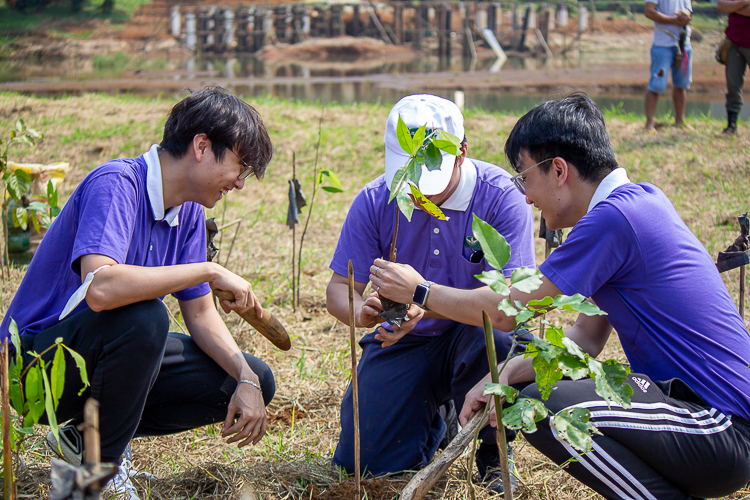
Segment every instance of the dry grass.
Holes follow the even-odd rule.
[[[350,498],[350,481],[339,491],[340,473],[328,465],[337,441],[340,402],[349,378],[348,329],[326,313],[323,294],[331,272],[327,268],[347,208],[359,188],[383,170],[382,126],[389,110],[376,106],[318,106],[272,101],[256,102],[276,145],[276,155],[263,183],[251,182],[208,213],[220,222],[243,218],[227,267],[247,278],[266,305],[291,332],[294,347],[282,353],[231,314],[225,318],[240,346],[266,361],[277,375],[277,395],[268,409],[270,423],[267,435],[257,447],[238,449],[224,443],[214,425],[174,436],[133,440],[136,469],[156,475],[158,480],[137,481],[143,498],[160,499],[193,498],[209,499],[312,498]],[[740,138],[720,138],[721,123],[708,120],[693,121],[695,132],[663,128],[655,135],[642,134],[640,119],[626,116],[608,117],[609,129],[620,163],[629,170],[632,180],[653,182],[666,192],[688,225],[714,256],[735,238],[738,231],[735,217],[750,206],[745,183],[750,173],[750,140],[743,125]],[[36,149],[15,148],[10,158],[27,162],[69,161],[73,168],[63,188],[66,196],[87,171],[109,158],[139,155],[160,138],[165,116],[176,98],[151,100],[97,95],[52,99],[0,94],[0,131],[7,131],[18,116],[46,134],[46,140]],[[285,227],[287,179],[291,177],[291,151],[297,152],[297,171],[309,200],[312,183],[312,171],[320,112],[324,112],[320,165],[334,170],[343,181],[345,192],[336,196],[319,191],[305,243],[300,311],[291,311],[291,232]],[[524,499],[580,499],[597,497],[520,440],[514,444],[522,481],[517,497]],[[504,165],[501,147],[516,117],[467,112],[467,134],[472,155]],[[21,476],[23,492],[34,497],[47,497],[49,454],[35,437],[23,459],[29,468]],[[466,458],[459,460],[436,490],[434,498],[468,498]],[[394,498],[406,479],[396,478],[368,485],[370,498]],[[0,290],[0,314],[5,312],[24,271],[16,267]],[[739,296],[737,271],[726,273],[724,282],[735,299]],[[606,355],[624,361],[622,349],[614,336],[606,348]],[[219,260],[223,265],[234,231],[225,233]],[[567,326],[574,318],[555,311],[552,320]],[[537,242],[538,263],[544,258],[541,240]],[[176,318],[178,310],[175,300],[166,301]],[[750,492],[734,494],[731,499],[748,498]],[[477,499],[490,497],[477,487]]]

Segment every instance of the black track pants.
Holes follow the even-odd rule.
[[[684,500],[691,498],[724,496],[740,489],[750,480],[750,426],[743,419],[728,416],[706,405],[686,384],[678,379],[656,383],[645,375],[630,374],[628,382],[633,389],[632,408],[626,410],[614,403],[610,407],[594,392],[594,380],[560,381],[545,404],[553,413],[568,408],[585,408],[591,411],[591,421],[604,435],[595,437],[592,451],[580,454],[566,443],[557,439],[556,434],[549,426],[549,418],[539,423],[538,432],[524,435],[532,445],[558,464],[571,460],[566,469],[572,475],[608,499]],[[523,394],[537,399],[541,396],[535,384],[524,389]]]
[[[79,353],[85,359],[90,386],[80,397],[78,393],[82,386],[79,373],[71,356],[66,354],[66,385],[56,413],[59,423],[71,419],[80,421],[86,399],[93,396],[100,404],[101,461],[119,463],[122,452],[133,436],[160,435],[178,432],[221,421],[226,418],[228,403],[238,383],[209,357],[186,335],[168,332],[169,320],[165,307],[158,299],[134,304],[108,311],[96,312],[86,309],[35,335],[23,335],[22,342],[25,351],[42,352],[60,336],[64,344]],[[249,366],[259,377],[266,406],[273,397],[275,386],[272,372],[264,362],[245,353]],[[54,352],[44,357],[51,359]]]

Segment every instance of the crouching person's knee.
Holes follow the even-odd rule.
[[[112,321],[120,324],[123,334],[120,341],[135,343],[138,347],[139,355],[148,355],[161,356],[165,345],[169,330],[169,317],[165,305],[159,300],[155,299],[132,304],[110,311],[113,315]]]

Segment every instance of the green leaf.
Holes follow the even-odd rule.
[[[334,172],[330,170],[322,170],[320,173],[320,183],[322,183],[323,177],[326,176],[332,185],[332,186],[323,187],[323,189],[332,192],[343,192],[342,184]]]
[[[495,228],[478,217],[473,213],[472,229],[474,236],[479,241],[488,264],[500,272],[509,259],[511,250],[509,245],[503,236],[499,234]]]
[[[47,417],[49,427],[50,427],[58,443],[60,442],[58,426],[55,411],[55,404],[52,397],[52,389],[45,370],[41,370],[44,384],[44,406]]]
[[[63,393],[65,381],[66,360],[64,354],[64,348],[60,345],[57,346],[50,374],[51,381],[52,397],[55,410],[57,410],[59,400]]]
[[[524,293],[530,293],[538,289],[542,284],[542,275],[538,270],[534,268],[521,267],[514,270],[511,279],[511,286]]]
[[[432,143],[431,143],[426,146],[424,155],[425,161],[424,163],[429,171],[439,170],[442,165],[442,156],[439,149]]]
[[[43,212],[46,212],[50,208],[48,204],[46,202],[34,201],[28,204],[27,210]]]
[[[553,304],[553,297],[548,296],[538,300],[530,300],[527,302],[527,306],[532,308],[539,309],[546,309]]]
[[[560,328],[555,326],[549,325],[545,331],[545,339],[552,344],[559,347],[563,348],[564,346],[562,340],[565,336],[563,330]]]
[[[50,199],[55,192],[54,186],[51,180],[49,180],[46,186],[46,188],[47,198]]]
[[[412,150],[406,152],[411,156],[417,155],[420,151],[423,145],[426,134],[426,124],[417,129],[418,130],[414,133],[412,145]],[[420,165],[425,163],[421,160]]]
[[[35,214],[36,213],[32,213],[31,216],[31,221],[33,225],[33,226],[37,233],[41,233],[41,228],[40,224],[39,219]]]
[[[3,180],[5,184],[7,190],[14,201],[19,201],[22,195],[23,195],[22,186],[17,176],[13,174],[10,170],[6,170],[3,176]]]
[[[27,184],[32,182],[32,180],[30,176],[23,170],[19,168],[14,171],[14,175],[17,177],[20,182]]]
[[[16,137],[16,141],[30,145],[35,145],[35,141],[32,137],[25,135],[20,135]]]
[[[579,304],[570,304],[563,306],[564,311],[565,310],[577,312],[588,316],[601,315],[607,315],[607,313],[602,310],[592,303],[588,302],[584,302]]]
[[[561,380],[563,376],[558,367],[557,357],[550,358],[548,351],[540,350],[538,355],[534,359],[532,365],[536,374],[535,381],[538,388],[542,395],[542,399],[547,400],[554,389],[554,385]]]
[[[60,208],[56,206],[52,206],[50,210],[50,214],[52,217],[56,217],[60,213],[61,209]]]
[[[410,223],[414,208],[414,203],[411,197],[409,197],[405,192],[399,192],[396,196],[397,202],[399,209],[403,214]]]
[[[12,211],[12,220],[15,227],[21,227],[25,231],[28,226],[28,214],[27,210],[23,207],[18,207]]]
[[[24,383],[26,397],[26,401],[29,406],[29,411],[24,422],[24,426],[29,421],[32,425],[38,422],[44,411],[44,398],[43,382],[41,374],[42,370],[41,361],[31,367],[27,373]]]
[[[9,328],[10,335],[11,341],[15,349],[15,354],[16,362],[18,365],[18,369],[20,370],[23,364],[22,354],[21,352],[22,346],[17,325],[14,319],[11,318]]]
[[[17,414],[20,415],[23,413],[24,404],[24,400],[23,395],[21,390],[21,386],[17,376],[11,376],[9,382],[9,394],[11,403]],[[15,362],[10,365],[14,368]]]
[[[497,395],[503,397],[505,397],[506,401],[510,404],[514,403],[519,394],[518,390],[506,385],[501,384],[489,383],[485,383],[485,388],[484,395]]]
[[[577,380],[589,376],[587,361],[567,353],[562,353],[557,359],[558,365],[563,375],[573,380]]]
[[[411,181],[418,186],[421,175],[421,165],[417,165],[416,159],[411,159],[406,165],[397,171],[391,184],[389,203],[395,198],[397,194],[403,191],[403,188],[407,182]]]
[[[458,156],[460,152],[460,145],[462,138],[460,138],[447,132],[440,130],[436,138],[432,142],[437,148],[450,154]]]
[[[27,128],[26,130],[28,134],[29,134],[34,137],[39,139],[43,139],[44,138],[43,134],[35,130],[36,129]]]
[[[403,121],[400,115],[399,116],[397,127],[397,137],[399,144],[404,151],[410,154],[413,151],[414,147],[413,145],[415,141],[412,138],[411,133],[408,128]]]
[[[25,129],[26,128],[24,120],[19,118],[16,122],[15,124],[15,128],[17,131],[22,133]]]
[[[524,432],[528,433],[532,433],[536,431],[536,423],[542,420],[548,415],[549,411],[541,401],[530,398],[522,397],[513,405],[503,410],[503,416],[502,421],[505,427],[516,430],[520,429]]]
[[[535,313],[534,311],[529,311],[528,309],[524,309],[520,311],[516,317],[516,325],[520,325],[526,322],[534,317]]]
[[[572,408],[574,409],[563,410],[551,418],[550,424],[556,429],[558,438],[565,441],[578,451],[583,452],[590,450],[592,446],[592,434],[601,434],[595,426],[589,422],[590,413],[587,409],[579,408]]]
[[[502,312],[507,316],[512,317],[517,315],[518,311],[513,305],[511,301],[507,299],[502,299],[498,305],[498,309]]]
[[[629,368],[613,360],[608,360],[603,363],[589,357],[588,365],[591,376],[596,380],[595,389],[596,393],[606,400],[608,405],[612,403],[616,403],[627,409],[631,407],[630,401],[630,397],[633,393],[632,387],[626,383],[627,376],[630,372]]]
[[[569,354],[582,360],[586,360],[586,356],[579,346],[572,340],[566,337],[563,337],[562,340],[563,345]]]
[[[510,294],[510,289],[503,274],[500,271],[494,270],[484,271],[480,274],[474,276],[480,281],[488,285],[492,290],[501,295],[506,296]]]
[[[90,385],[88,380],[85,361],[82,356],[73,350],[63,344],[61,344],[72,356],[79,370],[82,382],[83,382],[84,386],[79,392],[78,395],[82,395],[86,388]]]

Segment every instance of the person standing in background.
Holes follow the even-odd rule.
[[[723,130],[722,134],[728,135],[737,133],[737,120],[743,104],[742,90],[744,83],[745,68],[750,64],[750,0],[718,0],[717,7],[718,12],[728,14],[728,26],[725,32],[726,36],[732,43],[727,58],[725,71],[727,87],[726,101],[727,121],[727,127]]]
[[[674,107],[675,127],[687,127],[684,122],[687,94],[692,78],[692,51],[690,40],[691,31],[689,25],[692,18],[692,9],[690,0],[645,0],[645,17],[654,22],[655,27],[651,52],[651,75],[645,98],[646,131],[653,131],[655,126],[654,116],[660,95],[666,91],[670,71],[673,85],[672,98]]]

